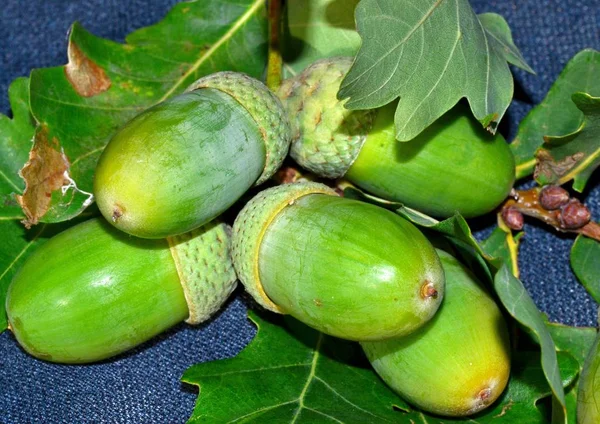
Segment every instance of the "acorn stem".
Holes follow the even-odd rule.
[[[269,42],[268,59],[266,83],[267,87],[273,91],[275,91],[281,86],[283,63],[280,46],[281,20],[281,0],[269,0],[268,10],[269,30]]]
[[[422,299],[437,299],[438,295],[438,291],[436,290],[435,285],[431,282],[427,280],[426,279],[421,287],[420,294]]]
[[[519,230],[518,226],[514,224],[514,217],[517,213],[535,218],[551,226],[557,231],[578,233],[593,239],[600,241],[600,225],[596,222],[590,220],[589,210],[578,200],[574,198],[568,198],[557,203],[554,198],[548,200],[548,193],[556,194],[560,190],[555,186],[546,186],[542,187],[536,187],[526,190],[512,190],[509,199],[503,204],[501,215],[509,228]],[[560,191],[561,197],[564,197],[564,192]],[[550,208],[546,210],[545,206]]]

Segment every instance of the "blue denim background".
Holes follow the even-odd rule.
[[[172,423],[185,421],[192,412],[197,389],[180,383],[179,379],[185,369],[195,363],[234,356],[253,338],[254,330],[245,317],[246,307],[239,290],[223,311],[207,325],[193,328],[183,324],[134,351],[110,361],[89,366],[62,366],[39,361],[25,354],[9,332],[0,335],[0,423],[58,423],[91,422]],[[0,112],[7,113],[9,108],[6,93],[8,85],[16,76],[27,76],[31,68],[60,65],[66,62],[66,34],[71,23],[77,20],[96,35],[122,42],[127,33],[160,20],[175,0],[105,0],[3,0],[0,5]],[[526,0],[498,1],[470,0],[477,12],[493,11],[504,15],[513,31],[514,39],[528,62],[538,72],[536,77],[515,69],[515,78],[520,89],[501,130],[512,139],[519,122],[532,105],[542,100],[550,86],[569,59],[586,46],[600,49],[600,0]],[[520,258],[522,279],[540,308],[553,320],[572,325],[594,325],[597,307],[571,274],[568,258],[573,237],[560,235],[532,222],[526,225]],[[600,220],[600,179],[597,172],[590,189],[584,194],[596,220]],[[494,218],[476,221],[477,236],[483,237],[494,223]]]

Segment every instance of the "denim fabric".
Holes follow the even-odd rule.
[[[195,363],[234,356],[253,338],[254,330],[245,317],[246,306],[241,290],[237,290],[233,299],[221,313],[206,325],[191,327],[183,324],[132,352],[109,361],[89,366],[69,366],[49,364],[32,358],[21,350],[9,332],[0,335],[0,423],[175,423],[184,421],[191,415],[197,390],[178,381],[184,370]],[[66,62],[66,35],[70,24],[77,19],[93,34],[122,42],[125,35],[135,29],[159,21],[175,0],[85,0],[3,0],[0,5],[0,94],[0,112],[7,113],[9,108],[6,90],[14,77],[27,75],[31,68],[58,65]],[[542,100],[550,86],[569,59],[586,46],[600,49],[600,0],[506,0],[498,1],[470,0],[477,12],[489,11],[503,14],[512,29],[514,39],[528,62],[537,72],[537,77],[513,68],[518,89],[516,97],[501,128],[509,139],[514,136],[518,123],[532,106]],[[569,251],[574,237],[559,235],[545,227],[529,221],[522,244],[520,259],[522,279],[538,305],[552,320],[572,325],[595,325],[596,306],[573,276],[569,266]],[[600,219],[600,179],[597,172],[585,195],[596,221]],[[484,237],[494,224],[494,217],[477,220],[473,223],[479,237]]]

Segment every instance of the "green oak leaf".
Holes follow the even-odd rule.
[[[581,193],[591,175],[600,165],[600,97],[594,97],[587,93],[577,92],[571,98],[576,107],[583,113],[584,119],[578,129],[566,135],[560,136],[546,136],[544,145],[536,151],[536,165],[534,176],[540,185],[551,184],[563,184],[573,179],[573,189]]]
[[[554,323],[546,323],[549,329],[555,342],[558,351],[567,352],[576,359],[579,366],[580,375],[586,365],[586,361],[590,355],[594,355],[592,349],[597,348],[598,329],[591,327],[572,327]],[[581,377],[581,375],[573,384],[568,387],[566,392],[567,406],[569,413],[569,424],[576,423],[577,402]]]
[[[198,0],[177,4],[160,23],[138,30],[127,36],[125,45],[94,36],[75,23],[71,29],[68,42],[68,64],[64,66],[33,70],[30,77],[30,99],[31,111],[38,125],[31,153],[39,158],[27,164],[22,171],[28,184],[21,201],[29,226],[38,222],[54,222],[67,220],[78,214],[92,202],[93,174],[97,160],[107,142],[118,128],[141,111],[181,92],[197,78],[216,71],[229,70],[244,72],[255,77],[261,77],[265,68],[267,51],[266,0]]]
[[[284,68],[284,75],[286,79],[297,74],[316,60],[327,57],[340,56],[354,56],[360,47],[360,37],[355,29],[354,10],[360,0],[298,0],[287,2],[286,18],[283,48]]]
[[[572,327],[556,323],[546,322],[546,326],[554,342],[557,351],[569,353],[577,362],[579,374],[583,369],[584,362],[596,337],[597,332],[596,328],[586,327]],[[485,251],[492,256],[500,256],[505,258],[505,262],[508,266],[514,259],[511,258],[511,251],[518,249],[518,240],[524,233],[519,233],[515,238],[517,246],[511,247],[511,233],[497,227],[488,238],[481,243]],[[567,414],[567,422],[576,424],[576,417],[578,381],[577,378],[571,385],[563,385],[565,388],[565,402]],[[559,364],[561,375],[564,376],[563,369]]]
[[[535,152],[543,143],[544,136],[551,135],[567,134],[576,131],[583,119],[583,114],[570,99],[574,92],[586,92],[594,96],[600,96],[600,52],[590,49],[585,49],[576,54],[567,64],[550,89],[543,101],[531,110],[525,118],[520,123],[517,135],[510,145],[515,157],[517,178],[522,178],[531,174],[535,166]]]
[[[17,219],[19,220],[24,218],[22,211],[16,200],[14,193],[21,194],[24,189],[24,184],[18,173],[21,165],[27,161],[29,148],[34,134],[34,123],[29,110],[29,102],[28,98],[29,82],[28,78],[17,78],[9,87],[9,98],[13,115],[13,119],[0,115],[0,161],[0,221]]]
[[[577,393],[577,419],[579,424],[597,424],[600,420],[600,399],[597,397],[600,392],[600,334],[598,334],[593,344],[585,361],[579,381],[579,385]]]
[[[512,231],[506,228],[496,227],[488,237],[480,243],[483,250],[490,257],[495,258],[499,258],[510,268],[513,275],[518,278],[519,277],[518,258],[518,252],[520,239],[523,237],[524,233],[520,232],[515,235],[513,235]],[[498,220],[501,224],[501,219]]]
[[[551,334],[556,346],[557,351],[567,352],[576,360],[579,366],[579,373],[583,370],[585,360],[595,340],[597,332],[596,328],[586,327],[572,327],[555,323],[547,323],[547,327]],[[565,396],[566,400],[568,423],[572,424],[576,423],[578,380],[566,388]]]
[[[292,319],[285,320],[292,328],[285,328],[284,319],[278,315],[273,324],[250,311],[249,317],[258,326],[258,334],[248,347],[234,358],[196,365],[186,371],[182,379],[185,383],[200,385],[200,396],[189,422],[261,422],[346,422],[391,423],[397,418],[393,406],[408,407],[383,384],[365,362],[358,344],[340,340],[317,332]]]
[[[0,306],[5,304],[6,293],[8,286],[20,264],[39,242],[39,237],[44,229],[40,228],[28,233],[19,222],[24,216],[15,198],[13,193],[21,193],[24,188],[24,184],[18,175],[20,165],[27,160],[27,153],[34,130],[34,125],[29,110],[28,92],[29,80],[25,78],[17,78],[9,88],[9,97],[13,115],[13,119],[0,115],[0,169],[0,232],[1,236],[0,251]],[[6,329],[8,324],[3,305],[0,313],[0,333]]]
[[[580,373],[583,366],[583,362],[596,335],[596,329],[571,327],[553,323],[545,323],[555,345],[557,351],[569,353],[578,363]],[[503,221],[499,219],[500,227],[496,228],[488,238],[481,243],[482,247],[489,255],[502,258],[507,266],[512,267],[512,274],[518,278],[518,271],[517,259],[519,240],[525,234],[521,232],[514,236],[509,228],[503,228]],[[569,424],[576,424],[577,387],[576,382],[565,387],[565,410],[555,402],[551,404],[558,409],[554,422],[564,422],[564,414],[561,410],[566,411],[566,419]],[[558,364],[562,375],[564,375],[563,368]]]
[[[400,97],[395,116],[397,140],[404,141],[411,140],[464,97],[469,101],[473,114],[490,132],[494,133],[513,96],[513,81],[508,62],[532,72],[513,42],[509,27],[501,16],[494,14],[476,15],[467,0],[362,0],[356,8],[357,29],[363,41],[354,64],[342,83],[338,98],[350,98],[345,107],[352,109],[368,109],[382,106]]]
[[[537,338],[541,348],[541,363],[544,374],[552,390],[554,397],[558,403],[558,408],[553,412],[553,416],[561,415],[565,418],[559,420],[565,423],[567,418],[566,403],[558,365],[554,342],[544,323],[542,316],[520,280],[513,275],[509,267],[505,264],[495,273],[494,284],[494,289],[504,306],[511,316]]]
[[[586,358],[596,338],[597,329],[592,327],[572,327],[557,323],[552,323],[548,322],[546,325],[555,343],[557,350],[569,353],[572,357],[576,359],[581,370],[582,369]]]
[[[570,257],[571,266],[575,274],[580,282],[592,296],[597,303],[600,303],[600,244],[598,241],[579,235],[572,247]]]
[[[398,203],[386,201],[365,193],[354,187],[346,185],[344,189],[344,196],[373,203],[392,210],[408,219],[420,228],[443,236],[458,252],[465,263],[479,275],[485,276],[489,284],[494,290],[507,312],[531,334],[535,336],[541,347],[541,362],[543,371],[555,397],[558,401],[559,409],[556,413],[565,415],[566,410],[564,393],[554,343],[545,323],[543,317],[520,280],[514,276],[512,264],[505,262],[506,254],[501,254],[497,257],[489,255],[473,236],[466,220],[459,213],[441,222],[420,212],[406,207]],[[498,253],[501,247],[496,246],[494,250]],[[490,243],[487,250],[491,250]]]
[[[189,422],[244,422],[311,423],[315,422],[348,423],[447,423],[451,422],[494,423],[501,415],[508,422],[531,423],[544,423],[544,418],[536,407],[536,402],[551,393],[542,372],[538,352],[517,352],[514,357],[509,385],[499,400],[489,409],[473,417],[452,419],[435,417],[412,408],[390,390],[371,369],[358,344],[323,335],[288,317],[272,316],[265,317],[249,311],[249,316],[259,329],[254,340],[237,357],[195,365],[187,370],[182,378],[184,382],[199,386],[199,397]],[[577,361],[567,354],[560,353],[559,362],[563,377],[562,385],[569,385],[577,375],[578,369]]]
[[[576,415],[577,395],[577,391],[572,387],[567,389],[565,393],[565,397],[567,412],[567,424],[576,424]]]

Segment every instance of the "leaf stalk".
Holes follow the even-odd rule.
[[[280,42],[281,27],[282,23],[281,17],[282,11],[282,0],[269,0],[268,5],[269,35],[269,45],[267,71],[266,82],[267,87],[273,91],[277,90],[281,84],[282,78],[283,61],[281,53]]]

